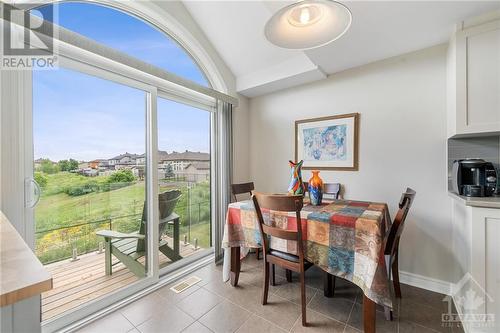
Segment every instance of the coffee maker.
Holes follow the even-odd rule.
[[[497,173],[492,163],[479,159],[462,159],[453,162],[452,173],[452,187],[454,192],[460,195],[471,197],[482,197],[495,195],[497,192]]]

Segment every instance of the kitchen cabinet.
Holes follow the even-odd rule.
[[[452,36],[448,51],[447,77],[448,126],[448,137],[484,134],[500,134],[500,14],[496,13],[485,18],[483,23],[475,22],[467,27],[464,22],[458,26],[462,27]]]
[[[453,238],[453,251],[457,264],[456,279],[452,294],[459,313],[468,317],[472,322],[468,325],[464,322],[464,332],[500,332],[500,324],[498,320],[482,322],[473,319],[473,315],[483,316],[487,314],[487,319],[500,318],[500,243],[498,239],[500,235],[500,198],[491,198],[471,200],[451,194],[452,198]],[[469,306],[463,307],[459,303],[464,300],[470,301]]]

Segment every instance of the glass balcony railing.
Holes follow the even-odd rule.
[[[43,264],[47,264],[71,258],[75,259],[80,255],[103,250],[103,241],[102,237],[95,235],[98,230],[113,230],[125,233],[131,233],[139,231],[142,213],[124,215],[108,217],[100,219],[80,222],[62,227],[36,231],[36,254]],[[190,205],[178,205],[174,211],[180,216],[180,228],[181,242],[188,242],[192,244],[196,243],[199,248],[210,248],[210,201],[191,203]],[[171,229],[167,229],[164,236],[173,237]]]

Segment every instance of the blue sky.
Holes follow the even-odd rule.
[[[61,68],[51,71],[35,71],[33,87],[34,137],[34,159],[42,157],[57,160],[71,158],[79,160],[89,160],[99,158],[108,158],[124,152],[141,153],[145,152],[145,93],[139,90],[69,70]],[[207,85],[205,78],[192,59],[174,42],[165,35],[142,21],[121,12],[97,5],[74,3],[57,4],[59,20],[58,24],[92,39],[203,85]],[[158,149],[170,151],[209,151],[209,113],[201,110],[167,100],[158,99]]]

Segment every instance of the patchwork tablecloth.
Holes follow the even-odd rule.
[[[339,200],[317,206],[305,205],[301,213],[301,221],[304,239],[305,259],[330,273],[353,282],[361,288],[366,296],[376,303],[387,306],[392,307],[392,303],[384,256],[384,239],[391,224],[387,205],[382,203],[351,201],[343,201]],[[231,203],[228,208],[222,247],[226,249],[239,246],[245,248],[261,246],[261,237],[255,210],[252,201],[247,201]],[[289,230],[297,230],[297,224],[295,212],[288,213],[262,210],[265,223],[277,227]],[[296,253],[297,245],[295,241],[288,241],[271,237],[270,247],[275,249],[292,253]],[[225,251],[224,266],[228,267],[230,260],[230,251]]]

